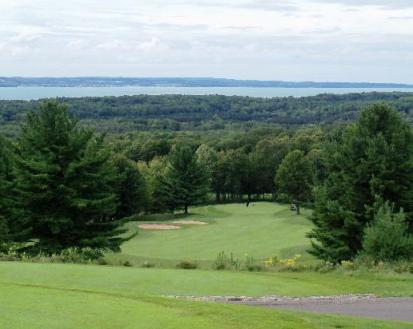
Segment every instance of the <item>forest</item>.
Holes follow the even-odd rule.
[[[80,124],[95,128],[100,132],[112,134],[120,134],[141,131],[196,131],[239,130],[244,131],[256,127],[280,125],[284,127],[321,126],[333,126],[354,121],[358,116],[362,108],[371,103],[385,103],[397,110],[407,121],[412,122],[413,94],[396,92],[390,93],[383,93],[373,92],[341,95],[325,94],[312,97],[303,97],[299,98],[287,97],[274,98],[230,97],[217,95],[203,96],[195,96],[173,95],[153,96],[143,95],[137,96],[81,98],[59,98],[58,102],[67,105],[73,115],[80,119]],[[0,101],[0,132],[10,137],[16,134],[16,126],[25,116],[27,112],[38,107],[42,101]]]
[[[101,118],[107,118],[114,128],[117,122],[111,115],[123,115],[125,121],[135,113],[155,117],[155,111],[175,119],[187,111],[186,120],[196,127],[193,121],[215,113],[227,113],[231,125],[236,119],[234,107],[247,103],[257,113],[271,113],[258,105],[297,102],[303,106],[321,101],[323,97],[305,99],[259,100],[238,98],[165,96],[161,97],[135,97],[64,100],[60,103],[52,101],[40,103],[11,102],[9,121],[17,127],[14,138],[2,137],[0,141],[0,217],[4,250],[11,242],[13,247],[32,254],[62,252],[68,248],[91,249],[88,253],[98,257],[107,251],[118,251],[125,238],[124,223],[141,215],[183,211],[186,216],[192,207],[200,204],[246,202],[247,208],[251,201],[266,200],[291,203],[299,216],[302,205],[313,210],[312,221],[315,227],[307,234],[313,245],[311,253],[323,260],[335,263],[354,259],[365,248],[375,260],[409,259],[412,255],[413,174],[411,170],[413,155],[413,132],[406,118],[408,111],[399,111],[410,97],[397,94],[380,95],[398,106],[396,110],[383,103],[366,106],[361,112],[354,107],[352,113],[357,119],[354,123],[322,126],[310,125],[297,127],[263,124],[244,131],[240,129],[178,131],[174,130],[138,131],[106,136],[95,131]],[[353,101],[345,100],[353,96],[324,96],[345,108],[355,104],[361,105],[376,95],[364,95]],[[380,225],[397,236],[381,245]],[[206,109],[198,118],[190,104]],[[139,100],[143,102],[135,108],[131,105]],[[117,109],[117,102],[129,104]],[[94,125],[84,125],[85,120],[90,120]],[[86,110],[92,103],[96,110]],[[180,99],[185,100],[179,105],[173,103]],[[214,108],[215,101],[223,106]]]

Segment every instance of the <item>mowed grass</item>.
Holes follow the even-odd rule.
[[[292,296],[333,295],[356,293],[372,293],[382,296],[413,296],[413,275],[334,272],[324,274],[315,272],[291,273],[189,270],[66,264],[0,262],[0,328],[11,329],[165,329],[211,329],[269,329],[370,328],[374,329],[411,328],[411,324],[277,310],[254,307],[208,303],[179,301],[165,296],[201,296],[218,295],[247,296],[279,295]],[[110,256],[116,259],[155,259],[168,260],[173,263],[179,260],[213,261],[219,252],[233,253],[240,258],[247,253],[259,260],[274,255],[282,257],[305,252],[309,245],[305,235],[311,228],[310,222],[302,216],[296,216],[285,206],[261,203],[248,208],[242,205],[233,205],[202,207],[195,209],[189,219],[206,221],[210,225],[185,227],[176,231],[140,231],[139,235],[124,245],[122,254]],[[136,228],[138,222],[128,224],[132,233]],[[163,217],[154,217],[155,221],[160,221]]]
[[[108,259],[136,260],[149,259],[172,260],[211,261],[215,260],[218,254],[223,251],[228,255],[232,252],[235,257],[242,259],[247,254],[258,260],[267,258],[272,256],[285,257],[301,254],[306,258],[306,251],[310,246],[309,240],[305,236],[312,228],[311,222],[304,216],[298,216],[290,210],[288,206],[264,202],[266,203],[254,203],[247,207],[243,204],[233,204],[192,208],[190,216],[183,218],[191,220],[200,220],[208,223],[208,225],[194,225],[184,226],[178,230],[161,231],[149,230],[140,230],[137,236],[123,245],[121,254],[109,256]],[[135,231],[140,222],[130,222],[128,226],[131,232]],[[159,223],[163,216],[153,216],[150,221]],[[172,221],[163,221],[167,223]]]
[[[130,297],[143,296],[208,296],[212,295],[253,296],[275,295],[296,296],[335,295],[357,293],[372,293],[381,296],[413,296],[413,276],[409,274],[364,273],[340,272],[321,273],[313,272],[294,273],[288,272],[280,273],[258,272],[215,271],[166,269],[151,269],[88,265],[60,264],[46,264],[7,262],[0,262],[0,283],[11,285],[46,287],[57,289],[76,290],[92,292],[102,292]]]
[[[181,302],[159,298],[127,298],[120,296],[74,291],[65,291],[31,287],[9,287],[0,285],[1,292],[0,307],[0,328],[9,329],[145,329],[248,329],[262,329],[277,328],[282,329],[359,328],[382,329],[398,328],[400,329],[411,328],[410,324],[405,323],[376,321],[363,319],[355,319],[333,316],[325,316],[227,305]]]
[[[135,328],[150,329],[177,328],[181,329],[192,328],[202,329],[213,328],[233,329],[254,328],[264,329],[275,328],[303,329],[334,328],[412,328],[411,324],[344,317],[273,310],[253,307],[194,302],[184,302],[158,296],[164,295],[213,295],[217,294],[246,295],[285,294],[296,295],[319,294],[334,294],[348,292],[378,292],[402,295],[408,291],[412,292],[413,282],[410,276],[376,276],[372,275],[356,277],[339,274],[242,273],[238,272],[194,271],[159,269],[146,269],[76,265],[16,263],[0,263],[0,328],[11,329],[39,328],[44,329],[99,329]]]

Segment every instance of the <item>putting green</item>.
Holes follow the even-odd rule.
[[[247,207],[243,204],[232,204],[201,207],[190,209],[192,214],[184,219],[205,222],[209,225],[184,225],[178,230],[140,230],[137,236],[123,245],[121,254],[114,256],[125,260],[150,259],[173,260],[211,261],[215,260],[218,254],[223,251],[228,254],[232,253],[238,258],[243,258],[247,254],[259,260],[274,256],[285,257],[297,254],[306,254],[306,250],[310,247],[309,241],[305,236],[311,229],[311,222],[304,216],[298,216],[289,210],[288,206],[265,202],[267,203],[254,203]],[[155,217],[151,218],[151,222],[176,225],[176,218],[162,222]],[[134,231],[141,222],[132,222],[127,224],[130,230]]]

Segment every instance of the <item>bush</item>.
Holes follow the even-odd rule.
[[[154,265],[156,264],[145,261],[142,265],[143,268],[153,268],[156,266]]]
[[[188,261],[183,261],[179,262],[176,266],[177,268],[184,269],[194,269],[198,268],[198,265],[195,263]]]
[[[122,263],[123,266],[128,267],[133,267],[133,264],[131,262],[127,261],[126,261]]]
[[[96,263],[99,265],[105,266],[103,265],[109,265],[108,261],[104,258],[102,257],[98,259],[97,259]]]
[[[413,260],[413,236],[409,234],[405,214],[401,211],[395,214],[387,201],[378,211],[373,222],[367,226],[364,232],[363,247],[362,255],[369,257],[376,263],[381,262],[393,262],[403,260]]]
[[[233,253],[230,254],[230,256],[227,256],[224,251],[223,251],[218,254],[213,266],[215,270],[234,269],[239,269],[240,267],[240,263],[238,259],[235,259]]]

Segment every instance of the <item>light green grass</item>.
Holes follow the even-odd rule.
[[[69,289],[120,294],[127,296],[201,295],[243,295],[252,296],[275,295],[302,296],[325,295],[334,295],[356,293],[372,293],[382,296],[413,296],[413,276],[408,274],[383,274],[361,273],[356,274],[335,272],[323,274],[314,272],[296,273],[268,273],[260,272],[256,273],[244,272],[161,269],[148,269],[91,265],[15,263],[11,262],[0,262],[0,283],[48,287],[59,289]]]
[[[194,329],[235,329],[254,328],[263,329],[278,328],[282,329],[363,328],[380,329],[389,328],[412,328],[411,324],[368,320],[345,317],[291,312],[265,309],[253,307],[193,302],[185,302],[153,296],[170,295],[212,295],[216,294],[247,295],[280,294],[285,295],[334,294],[348,292],[378,292],[402,295],[408,291],[412,292],[413,278],[406,276],[384,276],[348,277],[341,274],[320,274],[254,273],[170,270],[164,269],[146,269],[76,265],[16,263],[4,263],[0,264],[0,328],[11,329],[148,329]]]
[[[372,293],[382,296],[413,296],[413,276],[409,275],[335,272],[324,274],[314,272],[298,273],[243,272],[165,269],[151,269],[89,265],[20,263],[16,262],[0,262],[0,329],[13,329],[183,329],[270,329],[369,328],[373,329],[412,328],[411,324],[367,320],[345,317],[299,313],[243,306],[177,301],[163,296],[242,295],[254,296],[273,295],[300,296],[349,294],[354,293]],[[302,253],[309,245],[305,235],[312,227],[305,217],[293,215],[286,206],[262,203],[248,208],[242,205],[213,206],[197,208],[189,218],[210,222],[208,226],[191,226],[178,231],[141,231],[139,235],[124,245],[122,255],[113,255],[113,259],[159,259],[174,262],[184,259],[211,262],[220,251],[232,252],[241,257],[247,253],[258,259],[276,255],[285,257],[298,252]],[[131,231],[135,230],[137,223],[129,223]]]
[[[5,286],[0,284],[1,297],[0,302],[0,328],[9,329],[140,329],[244,329],[264,329],[275,328],[284,329],[357,328],[386,329],[395,328],[412,328],[409,324],[346,318],[335,316],[325,316],[227,305],[181,302],[159,298],[126,298],[122,296],[78,291],[69,291],[32,287]]]
[[[248,207],[243,204],[235,204],[201,207],[191,209],[191,215],[185,219],[206,221],[210,225],[192,225],[179,230],[157,231],[140,230],[137,236],[123,245],[121,254],[109,256],[109,260],[119,259],[128,260],[156,259],[177,261],[181,260],[204,261],[214,261],[218,254],[223,251],[227,254],[233,253],[238,258],[244,258],[246,253],[257,259],[264,259],[272,256],[287,257],[298,253],[304,255],[310,246],[309,241],[304,235],[311,230],[311,222],[303,216],[298,216],[289,210],[288,206],[269,203],[255,203]],[[141,221],[128,223],[129,229],[133,232]],[[156,222],[157,217],[153,215],[152,222]],[[163,219],[165,215],[158,218]]]

